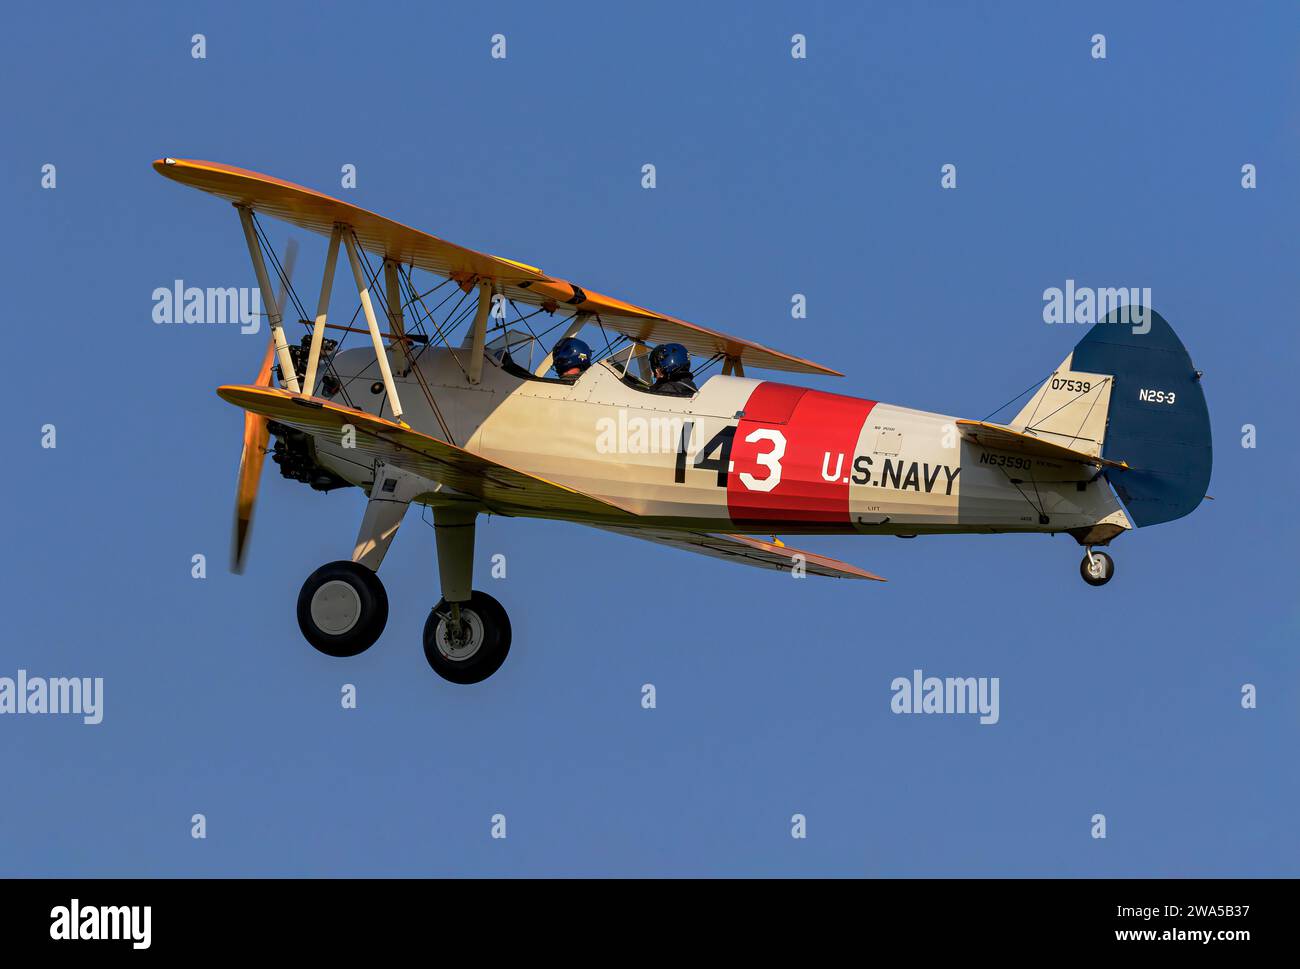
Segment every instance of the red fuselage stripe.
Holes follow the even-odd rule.
[[[732,443],[727,488],[729,518],[738,525],[766,523],[849,524],[849,495],[854,453],[863,426],[876,402],[764,381],[751,393]],[[780,479],[768,491],[763,488],[777,475]]]

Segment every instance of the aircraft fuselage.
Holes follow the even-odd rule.
[[[628,384],[614,364],[596,363],[573,384],[527,378],[486,361],[479,385],[470,385],[462,368],[468,351],[430,350],[418,357],[420,371],[448,426],[443,430],[400,352],[389,351],[405,419],[412,427],[499,462],[610,501],[641,516],[645,525],[755,533],[856,533],[904,535],[975,532],[1080,532],[1104,522],[1116,531],[1131,527],[1107,482],[1087,466],[985,448],[961,438],[951,416],[760,379],[720,375],[707,379],[693,398],[661,396]],[[333,363],[346,388],[334,401],[392,418],[371,350],[341,352]],[[352,483],[367,487],[374,471],[336,444],[317,440],[320,463]]]

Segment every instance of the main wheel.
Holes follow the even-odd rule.
[[[1112,558],[1106,552],[1093,551],[1090,556],[1086,554],[1081,563],[1080,570],[1084,581],[1093,586],[1100,586],[1105,584],[1113,577],[1114,565]]]
[[[500,667],[508,654],[511,642],[511,626],[505,610],[492,596],[480,591],[473,591],[468,602],[460,604],[460,628],[455,627],[452,606],[442,599],[428,616],[423,633],[424,653],[431,667],[442,677],[453,683],[470,684],[484,680]]]
[[[358,655],[374,644],[384,630],[388,616],[388,602],[386,592],[376,573],[365,567],[350,561],[338,561],[322,566],[310,575],[301,589],[297,605],[297,618],[303,635],[314,648],[329,656],[346,657]]]

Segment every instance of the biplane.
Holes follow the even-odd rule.
[[[1171,326],[1153,310],[1141,331],[1112,314],[1092,327],[1007,423],[958,418],[757,377],[755,371],[842,376],[832,368],[607,296],[527,264],[457,245],[307,188],[254,172],[211,162],[166,158],[153,163],[162,176],[227,200],[235,207],[269,322],[269,346],[254,381],[218,387],[220,397],[245,411],[232,546],[232,569],[242,571],[264,457],[269,452],[282,475],[320,491],[355,485],[369,497],[350,557],[323,565],[307,578],[296,601],[299,625],[309,644],[329,656],[357,656],[380,638],[390,607],[377,571],[412,503],[432,511],[441,595],[422,631],[424,654],[435,672],[454,683],[480,682],[499,668],[512,645],[509,617],[494,597],[473,588],[475,525],[483,514],[564,520],[752,566],[858,580],[884,580],[856,566],[786,545],[777,535],[1068,533],[1083,547],[1082,578],[1098,587],[1112,579],[1114,561],[1102,549],[1125,531],[1186,516],[1203,500],[1211,471],[1210,427],[1200,376]],[[317,306],[309,316],[258,218],[275,218],[329,238]],[[655,344],[680,343],[694,356],[696,378],[717,367],[690,397],[656,394],[646,362]],[[554,376],[550,346],[584,332],[600,347],[577,379]],[[347,323],[331,314],[331,295],[341,248],[358,297]],[[284,317],[294,309],[305,335],[292,342]]]

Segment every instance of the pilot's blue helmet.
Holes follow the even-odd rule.
[[[589,345],[580,339],[570,337],[558,341],[553,348],[552,355],[554,370],[559,376],[576,367],[584,371],[590,366],[591,352]]]
[[[687,349],[679,343],[665,343],[654,348],[650,353],[649,361],[652,371],[662,371],[666,377],[674,377],[683,371],[689,371],[690,365],[690,358]]]

